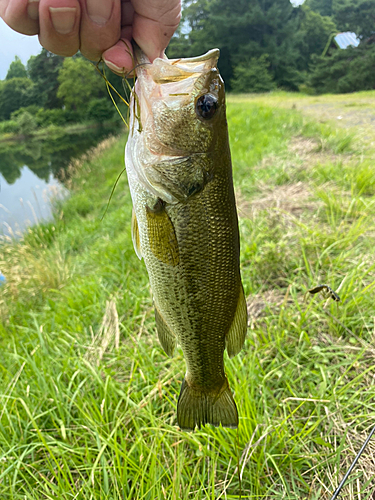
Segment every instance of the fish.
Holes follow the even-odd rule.
[[[224,364],[224,350],[231,357],[237,355],[243,347],[248,323],[246,302],[240,272],[240,240],[234,191],[226,114],[224,84],[217,67],[219,49],[213,49],[198,57],[176,59],[158,58],[151,63],[139,48],[135,48],[136,80],[130,104],[129,133],[125,151],[125,164],[133,204],[132,227],[132,238],[136,255],[144,261],[148,273],[154,304],[156,328],[161,345],[168,356],[173,356],[178,343],[182,351],[187,366],[177,405],[177,423],[181,430],[191,431],[208,424],[236,429],[239,420],[237,408],[226,376]]]

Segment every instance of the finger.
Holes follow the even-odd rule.
[[[9,26],[14,30],[20,33],[28,35],[34,35],[39,33],[39,25],[38,21],[39,13],[39,0],[0,0],[0,16],[5,22]]]
[[[39,17],[40,30],[39,37],[41,45],[51,52],[63,56],[73,56],[79,49],[80,42],[79,38],[80,16],[81,12],[78,0],[40,0]]]
[[[103,53],[103,58],[109,68],[116,73],[123,76],[131,76],[131,71],[134,66],[134,61],[131,43],[132,37],[132,27],[134,15],[134,9],[130,0],[122,0],[121,5],[121,25],[122,25],[120,41],[108,50]]]
[[[134,9],[134,14],[132,26],[125,26],[122,31],[121,36],[121,41],[104,53],[103,58],[110,69],[118,74],[123,75],[131,71],[134,66],[134,61],[131,46],[132,37],[152,61],[157,57],[161,57],[170,40],[178,26],[181,14],[181,5],[179,0],[132,0],[132,4]],[[129,6],[123,6],[123,18],[127,16],[124,13],[124,8],[128,9]]]
[[[121,0],[121,27],[130,26],[133,24],[134,11],[134,8],[132,3],[131,0]]]
[[[134,61],[131,43],[132,35],[132,30],[131,26],[121,29],[121,39],[112,47],[104,52],[102,56],[106,64],[110,70],[122,76],[131,76],[131,72],[134,66]]]
[[[133,0],[133,4],[135,11],[133,25],[133,37],[136,42],[149,58],[152,62],[156,57],[161,57],[175,31],[178,27],[181,15],[181,4],[179,0]]]
[[[101,57],[103,52],[114,45],[120,39],[121,29],[121,0],[80,0],[81,8],[80,49],[81,53],[86,57],[94,61],[98,61]]]

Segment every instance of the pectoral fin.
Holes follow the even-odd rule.
[[[162,200],[158,200],[157,204],[152,209],[146,206],[146,210],[148,231],[149,242],[151,250],[155,257],[164,263],[173,266],[177,266],[179,262],[179,251],[177,239],[173,224],[166,210]]]
[[[134,249],[136,254],[141,261],[142,256],[140,244],[139,228],[136,216],[133,207],[132,213],[132,217],[131,230],[132,238]]]
[[[246,334],[248,318],[246,301],[242,285],[241,284],[241,288],[234,318],[230,328],[226,336],[226,347],[229,358],[233,357],[238,354],[241,350],[243,346]]]
[[[158,335],[159,340],[164,350],[168,356],[172,357],[176,346],[176,338],[174,334],[170,329],[159,312],[155,305],[155,318]]]

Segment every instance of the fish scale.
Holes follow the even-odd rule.
[[[130,110],[140,109],[140,117],[131,112],[130,132],[126,148],[126,165],[134,209],[133,238],[137,255],[144,260],[149,276],[154,301],[156,325],[160,342],[168,355],[173,355],[177,343],[181,346],[187,369],[177,405],[177,422],[182,429],[189,430],[208,424],[234,427],[238,426],[238,412],[225,374],[224,349],[232,357],[241,350],[247,329],[247,309],[239,270],[239,237],[225,109],[224,86],[216,67],[218,51],[214,50],[197,58],[176,60],[156,59],[152,65],[141,51],[136,48],[136,56],[140,65],[137,69],[137,80]],[[196,106],[200,98],[204,105]],[[204,115],[199,115],[200,109],[204,109]]]

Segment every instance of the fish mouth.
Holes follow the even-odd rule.
[[[175,109],[184,105],[194,96],[199,94],[205,86],[207,79],[213,72],[217,73],[217,63],[220,53],[219,49],[212,49],[200,56],[188,58],[170,59],[166,57],[155,59],[152,64],[139,47],[135,46],[134,49],[136,65],[135,70],[137,78],[134,97],[137,102],[138,111],[136,115],[139,130],[145,129],[152,118],[152,106],[157,101],[163,101],[166,106]]]
[[[135,47],[136,73],[138,79],[145,79],[152,80],[155,84],[159,85],[179,82],[186,79],[192,78],[196,78],[216,67],[220,53],[219,49],[215,48],[200,56],[188,58],[170,59],[166,57],[160,58],[156,58],[152,63],[138,46]]]

